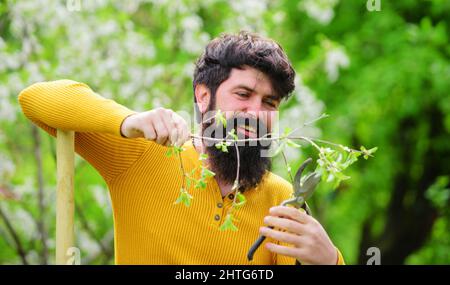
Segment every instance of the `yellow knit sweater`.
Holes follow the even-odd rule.
[[[214,178],[209,178],[206,190],[188,189],[194,198],[189,209],[181,204],[173,205],[179,194],[182,181],[178,157],[165,157],[167,148],[142,138],[130,139],[122,137],[120,131],[121,124],[125,118],[135,112],[95,93],[85,84],[69,80],[37,83],[23,90],[19,96],[19,101],[24,113],[31,121],[50,134],[56,137],[56,129],[75,131],[75,151],[85,159],[101,174],[108,186],[112,203],[115,235],[115,264],[294,264],[296,259],[271,253],[262,246],[256,253],[252,262],[247,261],[246,255],[249,248],[258,237],[258,231],[269,208],[280,203],[291,195],[292,187],[287,181],[272,173],[268,173],[258,187],[246,192],[247,204],[235,213],[239,230],[235,232],[217,230],[224,220],[232,202],[232,196],[222,198],[220,190]],[[182,154],[183,164],[187,172],[199,166],[198,154],[190,141],[186,142]],[[339,264],[344,262],[339,252]]]

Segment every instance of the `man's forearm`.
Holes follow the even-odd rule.
[[[19,95],[19,101],[25,115],[31,120],[36,123],[42,123],[54,129],[71,130],[81,132],[101,132],[108,133],[120,136],[120,126],[125,117],[129,116],[135,112],[109,99],[107,99],[95,93],[85,84],[69,80],[57,80],[59,81],[43,82],[34,84],[23,90]]]

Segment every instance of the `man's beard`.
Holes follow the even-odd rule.
[[[239,151],[239,191],[243,192],[251,189],[257,186],[262,180],[266,171],[270,171],[271,167],[271,159],[267,157],[267,153],[270,147],[270,141],[266,140],[263,142],[259,141],[243,142],[236,143]],[[235,143],[232,142],[227,148],[227,152],[225,152],[215,146],[216,142],[204,140],[205,148],[208,155],[209,168],[215,173],[218,180],[227,184],[232,184],[236,178],[238,163]],[[256,129],[258,137],[263,137],[270,138],[270,134],[267,134],[267,127],[261,120],[257,119],[240,116],[235,116],[227,120],[226,128],[221,124],[217,125],[214,119],[206,123],[202,123],[202,132],[204,136],[223,139],[233,129],[239,140],[250,138],[235,129],[244,124],[249,124]],[[234,139],[229,134],[227,139]]]

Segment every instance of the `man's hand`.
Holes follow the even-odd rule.
[[[153,140],[157,143],[165,146],[172,145],[182,146],[184,142],[188,140],[190,136],[188,125],[182,117],[170,109],[160,108],[156,108],[156,109],[149,111],[134,114],[128,117],[122,122],[121,131],[122,135],[128,138],[135,138],[142,137],[149,140]]]
[[[296,209],[292,207],[282,206],[277,206],[270,209],[270,215],[265,217],[264,222],[266,225],[274,227],[274,230],[264,226],[260,228],[260,234],[273,239],[290,244],[292,247],[283,246],[271,243],[266,243],[266,248],[270,251],[279,254],[296,258],[302,264],[325,264],[336,265],[338,258],[337,250],[321,225],[318,221],[301,210]]]

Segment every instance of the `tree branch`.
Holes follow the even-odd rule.
[[[83,228],[98,244],[103,254],[109,258],[107,259],[111,258],[112,254],[111,250],[106,246],[97,238],[95,233],[91,226],[90,226],[88,221],[85,216],[83,211],[79,204],[75,202],[76,212],[77,212],[77,216],[79,219]]]
[[[26,254],[21,241],[16,231],[13,227],[9,219],[2,209],[0,204],[0,216],[3,220],[5,224],[8,231],[12,237],[16,247],[16,251],[20,257],[23,265],[27,265],[29,264],[26,257]]]
[[[46,243],[47,235],[44,222],[45,216],[44,194],[43,169],[42,159],[41,152],[41,139],[37,127],[33,123],[32,128],[32,135],[34,143],[34,155],[36,163],[37,169],[38,193],[38,205],[39,213],[38,217],[36,221],[38,230],[40,234],[41,244],[42,242],[41,259],[41,264],[45,265],[48,264],[48,248]]]

